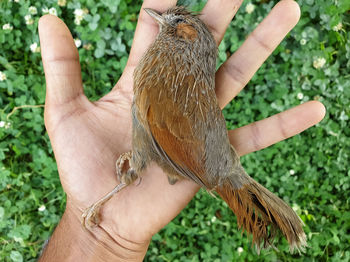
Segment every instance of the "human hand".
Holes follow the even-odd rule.
[[[78,53],[68,28],[57,17],[48,15],[40,19],[39,27],[42,55],[47,84],[45,111],[45,123],[54,151],[62,185],[67,195],[67,211],[72,219],[79,220],[82,211],[115,187],[118,183],[115,173],[115,162],[119,155],[131,149],[131,129],[132,75],[135,67],[148,46],[152,43],[158,32],[158,25],[141,9],[140,16],[128,62],[123,74],[111,92],[96,102],[90,102],[83,92]],[[123,252],[122,256],[126,257],[130,254],[141,260],[146,252],[151,237],[176,216],[186,205],[198,190],[198,186],[189,180],[180,181],[174,185],[169,185],[167,178],[160,168],[152,164],[142,176],[142,182],[138,185],[130,185],[107,202],[101,210],[101,224],[92,231],[98,239],[103,233],[112,239],[112,244],[108,243],[108,249],[113,249],[117,246],[122,247],[118,252]],[[260,66],[297,22],[299,18],[299,8],[293,0],[283,0],[277,4],[268,16],[246,40],[240,48],[218,71],[216,77],[216,92],[220,106],[224,107],[247,83]],[[321,103],[313,101],[304,104],[261,121],[233,130],[229,132],[230,139],[239,154],[243,155],[263,148],[294,135],[317,123],[323,118],[325,111]],[[219,6],[213,1],[209,1],[203,10],[201,18],[210,28],[217,42],[220,42],[227,27],[242,1],[232,1],[226,0]],[[177,2],[168,0],[162,2],[151,0],[144,2],[143,6],[163,11]]]

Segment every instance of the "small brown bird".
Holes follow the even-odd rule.
[[[212,35],[201,20],[183,7],[174,7],[161,14],[151,9],[144,10],[159,23],[160,31],[155,41],[142,58],[134,73],[134,98],[132,106],[132,119],[133,123],[132,138],[132,151],[121,155],[117,163],[117,171],[122,182],[112,192],[91,207],[83,214],[85,226],[89,227],[89,223],[98,224],[98,208],[114,194],[135,180],[151,161],[155,161],[167,174],[170,184],[174,184],[178,179],[185,178],[192,180],[202,187],[209,191],[215,190],[223,199],[237,216],[238,225],[253,235],[253,242],[258,248],[271,246],[277,229],[281,230],[289,243],[291,251],[295,249],[302,250],[306,243],[306,237],[302,228],[303,223],[297,215],[286,203],[248,176],[241,165],[237,154],[229,141],[224,118],[218,104],[215,93],[215,74],[217,47]],[[125,160],[129,160],[130,167],[127,172],[121,172]]]

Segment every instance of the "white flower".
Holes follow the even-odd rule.
[[[216,220],[216,216],[214,216],[211,218],[211,222],[214,223]]]
[[[12,30],[13,28],[13,26],[11,24],[7,23],[8,24],[4,24],[2,27],[3,30]]]
[[[325,65],[326,61],[326,59],[322,57],[320,58],[316,58],[313,62],[313,64],[314,68],[318,69],[323,67]]]
[[[58,5],[61,6],[65,6],[66,4],[66,0],[58,0]]]
[[[46,210],[46,209],[45,205],[41,205],[38,209],[39,212],[42,212]]]
[[[34,43],[30,45],[30,50],[34,53],[40,52],[40,48],[36,42],[34,42]]]
[[[255,5],[251,3],[249,3],[248,5],[247,3],[245,10],[248,14],[252,13],[255,9]]]
[[[45,14],[49,13],[49,9],[46,7],[44,7],[41,9],[44,14]]]
[[[83,19],[77,19],[79,18],[75,17],[74,22],[76,25],[80,25],[81,24],[81,20]]]
[[[33,15],[36,15],[37,13],[37,8],[34,6],[30,6],[29,9],[29,13]]]
[[[301,39],[300,42],[301,45],[305,45],[307,43],[306,39]]]
[[[10,122],[0,121],[0,128],[5,128],[6,129],[10,128],[11,124]]]
[[[1,71],[0,72],[0,81],[3,81],[7,79],[6,74]]]
[[[75,44],[78,49],[81,45],[81,40],[77,38],[75,39],[74,40]]]
[[[240,255],[244,250],[242,247],[238,247],[237,250],[237,251]]]
[[[303,93],[298,93],[297,96],[297,98],[301,100],[301,98],[302,100],[304,96]]]
[[[24,17],[24,18],[27,24],[27,21],[31,19],[32,18],[30,14],[29,14]]]
[[[333,30],[338,32],[339,31],[341,30],[343,26],[341,22],[340,21],[337,25],[333,26],[332,30],[333,28]]]
[[[36,52],[35,51],[37,47],[37,43],[34,43],[30,45],[30,48],[32,52]]]
[[[29,14],[30,15],[26,15],[24,18],[27,25],[30,25],[34,23],[34,21],[31,15]]]
[[[57,16],[57,10],[53,7],[49,9],[49,14]]]
[[[84,15],[84,11],[81,9],[76,9],[74,10],[74,14],[77,18],[77,16],[83,16]]]
[[[0,128],[5,128],[6,129],[10,128],[11,124],[10,122],[0,121]]]
[[[15,0],[13,1],[19,3],[21,1],[19,0]]]
[[[75,18],[74,22],[76,23],[74,24],[80,25],[86,13],[85,13],[83,9],[75,9],[74,12]]]
[[[295,173],[296,172],[292,169],[289,171],[290,175],[294,175]]]

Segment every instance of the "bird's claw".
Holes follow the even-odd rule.
[[[82,215],[82,226],[90,231],[91,231],[92,228],[98,226],[100,222],[99,213],[100,209],[100,205],[96,204],[94,204],[89,207],[85,209]]]
[[[119,181],[128,185],[132,183],[138,178],[139,178],[138,174],[135,171],[130,165],[130,161],[132,157],[132,151],[130,151],[120,155],[120,156],[116,162],[116,171]],[[129,161],[129,167],[127,171],[125,172],[123,172],[123,168],[126,161]]]

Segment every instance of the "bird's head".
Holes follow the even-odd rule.
[[[145,8],[144,10],[159,24],[160,32],[164,35],[177,38],[179,40],[181,40],[193,42],[200,38],[203,34],[203,30],[207,31],[203,23],[198,17],[199,16],[189,11],[184,7],[180,6],[176,6],[167,10],[163,13],[160,13],[150,8]]]

